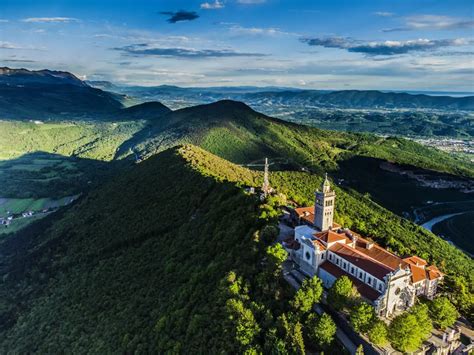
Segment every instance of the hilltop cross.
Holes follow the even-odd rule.
[[[262,189],[265,198],[266,197],[267,197],[270,192],[269,177],[269,169],[268,158],[265,158],[264,173],[264,179]]]

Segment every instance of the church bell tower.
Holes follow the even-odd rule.
[[[325,231],[332,228],[333,224],[335,193],[331,188],[330,183],[326,173],[325,179],[321,186],[321,191],[316,191],[315,196],[315,200],[314,223],[315,227],[321,231]]]

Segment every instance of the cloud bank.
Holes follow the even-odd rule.
[[[140,57],[153,56],[185,58],[194,58],[225,57],[262,57],[266,54],[258,53],[252,53],[240,52],[229,49],[203,49],[181,48],[177,47],[173,48],[161,47],[152,47],[147,44],[135,44],[126,46],[114,48],[113,49],[129,55]]]
[[[453,17],[436,15],[420,15],[418,16],[412,16],[405,18],[405,24],[403,27],[383,29],[382,32],[412,31],[421,30],[447,30],[470,29],[474,28],[474,20],[470,19],[461,19]]]
[[[224,4],[222,1],[216,0],[213,2],[205,2],[200,5],[200,8],[203,9],[208,10],[219,9],[224,8]]]
[[[76,18],[66,17],[34,17],[32,18],[26,18],[21,20],[22,22],[31,23],[65,23],[76,22],[80,22],[80,20]]]
[[[311,46],[319,46],[327,48],[335,48],[347,50],[349,52],[361,53],[374,56],[381,55],[395,55],[406,54],[410,52],[425,51],[435,50],[440,48],[465,45],[469,43],[469,42],[463,39],[440,39],[436,40],[424,39],[420,39],[401,41],[378,41],[365,42],[346,37],[334,37],[320,38],[317,37],[313,38],[301,38],[300,41]]]

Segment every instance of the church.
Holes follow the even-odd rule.
[[[372,304],[379,316],[389,318],[409,308],[414,305],[416,297],[422,295],[430,299],[435,296],[438,284],[444,276],[435,266],[429,266],[426,261],[416,256],[401,258],[362,236],[334,222],[334,216],[336,195],[326,175],[325,179],[320,188],[315,194],[315,206],[297,208],[293,211],[296,225],[293,238],[283,244],[301,272],[311,277],[317,275],[322,281],[326,288],[330,288],[337,278],[344,276],[349,277],[360,294],[368,303]]]

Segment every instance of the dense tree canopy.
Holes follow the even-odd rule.
[[[337,309],[341,309],[348,306],[354,294],[354,290],[352,282],[347,276],[342,276],[336,280],[330,289],[328,295],[328,299],[331,305]]]
[[[387,344],[388,342],[388,331],[387,326],[384,322],[380,320],[376,320],[370,329],[369,328],[368,334],[369,340],[374,344],[378,346],[383,346]]]
[[[311,311],[314,305],[319,302],[322,295],[323,289],[322,282],[318,277],[314,276],[313,278],[305,279],[291,302],[293,309],[297,312],[307,313],[307,312]]]
[[[436,327],[440,329],[444,329],[448,327],[453,325],[458,318],[459,314],[454,305],[450,302],[448,298],[442,296],[436,298],[430,305],[430,315],[433,322]]]
[[[373,306],[372,306],[365,302],[361,302],[353,308],[350,313],[350,320],[351,324],[356,331],[361,333],[365,333],[371,328],[373,324],[376,319],[376,315]]]

